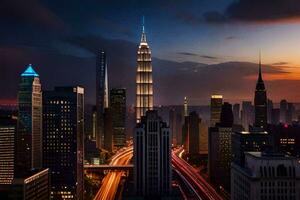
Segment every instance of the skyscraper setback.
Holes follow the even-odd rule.
[[[29,64],[26,70],[21,75],[21,82],[19,87],[18,100],[18,107],[19,111],[18,118],[18,128],[16,152],[16,163],[17,171],[21,172],[33,169],[33,168],[38,169],[42,167],[42,96],[41,85],[40,81],[39,76],[33,69],[31,64]]]
[[[96,137],[96,143],[98,148],[103,148],[104,140],[104,119],[103,117],[104,113],[104,109],[108,107],[108,88],[107,67],[107,59],[105,51],[101,50],[100,50],[97,55],[96,60],[96,111],[97,124]]]
[[[145,115],[146,111],[154,109],[153,108],[153,83],[152,72],[151,55],[151,51],[146,39],[146,35],[144,25],[143,23],[142,30],[142,34],[140,44],[137,53],[137,63],[136,84],[136,122],[139,123],[141,119],[141,117]]]

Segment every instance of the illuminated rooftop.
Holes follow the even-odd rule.
[[[211,98],[214,99],[222,99],[224,97],[221,95],[212,95]]]
[[[27,68],[21,75],[23,77],[30,76],[28,77],[32,76],[35,77],[39,77],[39,76],[32,67],[32,64],[29,64]]]

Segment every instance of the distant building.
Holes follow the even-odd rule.
[[[49,192],[50,186],[49,173],[49,169],[44,169],[42,170],[35,170],[28,172],[25,173],[27,174],[22,174],[22,177],[15,178],[12,183],[13,184],[8,185],[4,185],[0,186],[0,199],[10,199],[31,200],[49,200]],[[66,199],[68,198],[63,198]]]
[[[96,62],[96,99],[97,119],[97,128],[96,141],[98,149],[103,148],[104,142],[104,121],[103,117],[104,113],[104,109],[108,107],[108,87],[107,66],[107,59],[106,52],[102,50],[101,50],[97,53]]]
[[[272,109],[271,124],[275,124],[275,125],[280,123],[280,109],[276,108],[277,109]]]
[[[146,197],[155,196],[160,197],[169,195],[171,191],[171,180],[172,176],[171,159],[171,140],[172,136],[169,128],[161,119],[158,115],[156,111],[147,111],[145,116],[142,117],[141,122],[137,124],[134,139],[134,176],[135,190],[137,195]]]
[[[93,106],[92,109],[92,132],[91,139],[96,140],[97,130],[97,110],[96,106]]]
[[[189,111],[188,110],[188,101],[187,97],[184,97],[184,115],[183,113],[184,117],[188,116]]]
[[[233,112],[234,120],[234,124],[241,124],[240,109],[240,104],[234,104],[233,107]]]
[[[112,116],[112,112],[110,108],[105,108],[103,116],[104,124],[104,143],[103,148],[108,151],[111,152],[112,152],[113,148],[113,127],[112,120],[113,120]]]
[[[261,132],[250,132],[243,131],[239,132],[234,132],[232,135],[231,141],[232,149],[232,156],[233,162],[234,162],[242,166],[245,164],[245,152],[251,151],[252,152],[258,152],[268,150],[272,145],[272,143],[271,138],[269,133],[265,131]]]
[[[261,64],[261,60],[259,60],[259,70],[258,79],[256,85],[254,102],[255,112],[255,121],[254,126],[263,130],[265,130],[267,126],[267,95],[263,79],[262,80]]]
[[[19,86],[18,99],[18,132],[16,140],[16,168],[17,176],[25,171],[33,169],[40,169],[42,166],[42,94],[41,85],[40,81],[39,76],[33,69],[31,63],[27,68],[21,75],[21,81]]]
[[[241,117],[242,125],[246,131],[249,131],[249,126],[253,124],[254,122],[254,108],[251,101],[244,101],[242,102],[242,106]]]
[[[125,130],[126,124],[126,89],[120,88],[116,88],[111,90],[110,91],[110,108],[112,113],[112,117],[113,137],[113,143],[114,149],[117,149],[125,146],[126,140]]]
[[[286,119],[286,123],[291,124],[292,124],[293,120],[294,120],[295,110],[295,105],[294,107],[293,103],[288,103],[287,106]]]
[[[153,110],[153,85],[151,57],[151,51],[146,39],[146,35],[145,31],[144,24],[143,25],[142,34],[140,43],[138,49],[137,55],[136,88],[136,119],[136,123],[140,123],[141,117],[145,115],[146,111],[151,110]]]
[[[220,186],[224,188],[228,191],[230,191],[230,167],[232,159],[231,150],[231,136],[233,132],[233,119],[232,108],[231,104],[225,102],[222,107],[221,118],[220,123],[217,123],[215,127],[210,127],[209,132],[208,167],[208,172],[210,181],[215,187],[219,188]]]
[[[273,105],[273,101],[269,99],[267,101],[267,120],[268,124],[271,124],[273,119],[272,120],[273,114],[272,113],[274,108]]]
[[[183,135],[183,144],[185,149],[187,153],[194,154],[198,154],[200,151],[199,145],[200,143],[200,126],[201,120],[198,115],[195,111],[192,112],[188,115],[190,116],[185,117],[185,121],[182,129]]]
[[[276,151],[285,153],[299,158],[300,156],[300,133],[299,135],[300,129],[300,125],[298,124],[294,124],[290,125],[286,124],[278,124],[276,125],[272,125],[268,127],[271,136],[272,136],[274,144],[273,145]]]
[[[280,122],[282,123],[286,123],[286,117],[288,105],[288,102],[284,99],[280,101]]]
[[[16,127],[17,123],[16,120],[8,117],[0,117],[0,185],[7,184],[12,184],[12,183],[14,176],[14,164],[15,158],[14,160],[15,150],[15,145]]]
[[[245,167],[235,163],[232,164],[231,175],[231,200],[256,200],[260,199],[264,200],[275,199],[287,199],[300,200],[300,165],[296,158],[281,154],[254,152],[247,152],[245,159]]]
[[[220,122],[220,118],[222,105],[223,99],[222,95],[212,95],[211,97],[210,112],[211,110],[210,116],[211,114],[210,126],[213,127],[215,126],[215,124]]]
[[[52,91],[48,91],[44,92],[43,97],[43,163],[44,168],[49,168],[51,175],[51,199],[75,199],[82,200],[84,191],[83,178],[83,167],[84,151],[83,147],[84,137],[84,88],[77,86],[73,87],[57,87]]]

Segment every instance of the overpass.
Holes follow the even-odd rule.
[[[84,170],[86,170],[90,172],[109,171],[128,171],[133,170],[133,165],[84,165]]]

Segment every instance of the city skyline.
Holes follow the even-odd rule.
[[[1,102],[16,102],[16,95],[17,88],[14,80],[21,73],[23,66],[32,63],[45,81],[44,86],[46,90],[58,85],[74,85],[74,79],[80,79],[80,84],[86,88],[87,103],[92,103],[95,98],[94,79],[90,78],[94,71],[93,67],[96,49],[100,46],[105,48],[110,56],[108,60],[111,67],[109,71],[111,87],[125,86],[128,90],[129,97],[127,105],[133,105],[135,100],[133,96],[135,89],[133,85],[135,51],[140,31],[141,17],[145,15],[145,22],[149,30],[147,35],[153,49],[153,73],[158,81],[154,88],[158,96],[154,105],[179,104],[184,96],[189,97],[191,105],[208,103],[207,97],[214,93],[222,93],[226,101],[254,100],[251,94],[256,77],[256,66],[258,62],[258,50],[261,48],[264,77],[265,83],[270,93],[270,98],[275,102],[279,102],[282,94],[290,101],[295,102],[300,101],[300,95],[291,92],[300,86],[299,76],[297,47],[299,30],[299,3],[294,0],[273,2],[268,0],[263,2],[243,0],[234,2],[230,0],[214,1],[205,1],[178,2],[176,7],[166,0],[161,6],[157,1],[145,2],[137,7],[137,1],[116,1],[109,3],[100,1],[99,3],[91,2],[85,3],[78,17],[76,8],[81,4],[73,1],[74,7],[68,8],[68,12],[62,12],[68,3],[51,2],[45,1],[39,2],[29,2],[30,8],[14,2],[3,2],[4,11],[2,14],[7,21],[0,21],[5,30],[1,34],[0,46],[2,54],[0,80],[2,80],[0,89],[4,90],[3,83],[10,83],[7,90],[1,96]],[[239,14],[246,6],[252,8],[256,12]],[[15,16],[7,14],[6,9],[13,9],[21,13]],[[124,78],[120,80],[116,74],[125,74]],[[117,54],[112,53],[115,49],[119,50]],[[38,21],[34,16],[41,16]],[[20,28],[22,36],[17,33]],[[19,25],[11,28],[14,23]],[[69,73],[73,76],[65,77]],[[59,69],[61,73],[55,73]],[[267,8],[268,12],[263,12]],[[235,79],[231,77],[241,77]]]
[[[141,0],[91,0],[84,2],[78,0],[70,1],[30,0],[26,3],[16,0],[3,0],[0,4],[0,24],[4,29],[0,36],[0,199],[36,199],[113,200],[117,199],[224,200],[290,199],[300,200],[300,100],[300,73],[297,48],[300,17],[300,0],[192,0],[188,1],[178,0],[151,1]]]

